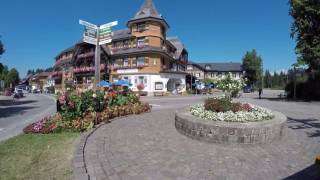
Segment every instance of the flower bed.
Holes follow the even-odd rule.
[[[201,104],[193,106],[190,109],[191,114],[202,119],[215,121],[238,122],[253,122],[271,120],[274,116],[271,111],[261,107],[255,106],[251,104],[247,103],[241,104],[243,103],[236,103],[232,102],[229,98],[225,96],[220,96],[222,97],[217,97],[206,99],[205,104]]]
[[[150,104],[142,103],[134,93],[129,92],[105,91],[101,90],[97,91],[84,91],[69,91],[59,96],[58,101],[61,106],[60,111],[52,117],[46,117],[38,122],[31,124],[23,129],[24,133],[38,133],[45,134],[64,131],[85,131],[102,122],[108,122],[110,119],[131,114],[138,114],[151,111],[151,106],[148,105]]]

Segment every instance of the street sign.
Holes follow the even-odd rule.
[[[85,26],[85,29],[83,37],[83,41],[87,43],[92,44],[96,46],[95,51],[95,83],[93,84],[97,85],[100,81],[100,55],[101,57],[100,50],[100,45],[107,44],[105,43],[110,43],[112,40],[112,32],[111,27],[116,25],[119,23],[116,21],[105,24],[101,26],[100,27],[94,24],[81,20],[79,20],[79,24]]]
[[[108,23],[100,26],[100,29],[109,28],[107,27],[111,28],[110,27],[118,25],[118,21],[113,21],[115,22]]]
[[[94,29],[98,29],[98,26],[88,22],[81,20],[79,20],[79,24],[86,26],[86,27],[90,27]]]

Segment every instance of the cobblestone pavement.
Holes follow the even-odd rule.
[[[281,101],[257,100],[251,97],[244,97],[240,100],[259,104],[284,113],[289,117],[286,138],[268,145],[233,145],[209,144],[190,139],[178,133],[174,125],[174,114],[175,110],[200,101],[202,97],[186,97],[188,98],[146,99],[152,103],[158,103],[150,113],[123,118],[101,127],[89,137],[84,155],[90,179],[102,179],[141,180],[145,179],[156,180],[172,179],[183,180],[189,179],[194,180],[210,179],[217,180],[221,179],[232,180],[250,179],[254,180],[261,179],[317,179],[319,174],[315,173],[313,165],[316,155],[320,154],[320,111],[319,104],[307,103],[291,103]]]

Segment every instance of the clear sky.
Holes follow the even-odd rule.
[[[296,58],[294,51],[295,42],[290,37],[291,18],[288,14],[288,0],[269,0],[265,1],[259,0],[185,0],[154,0],[156,7],[170,25],[169,36],[177,36],[183,41],[189,52],[189,59],[196,62],[240,62],[246,50],[256,49],[263,58],[264,62],[264,67],[273,71],[289,68]],[[52,66],[54,62],[54,57],[61,51],[81,39],[83,28],[78,24],[79,18],[99,25],[111,21],[118,20],[119,24],[115,29],[125,28],[128,20],[133,17],[145,0],[118,0],[114,1],[106,0],[54,0],[50,1],[38,0],[2,0],[0,8],[0,33],[7,52],[1,57],[0,61],[8,66],[17,68],[21,75],[25,76],[27,69],[44,68]]]

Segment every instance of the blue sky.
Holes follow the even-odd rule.
[[[246,50],[256,49],[263,58],[264,62],[264,67],[273,71],[289,68],[296,58],[294,51],[295,43],[290,37],[291,18],[288,14],[288,0],[270,0],[266,1],[248,0],[239,1],[235,0],[203,0],[193,1],[171,0],[154,0],[156,7],[171,26],[167,36],[177,36],[183,41],[189,52],[189,59],[198,62],[240,62]],[[56,55],[65,48],[71,46],[81,38],[83,29],[78,23],[79,18],[94,23],[101,24],[112,21],[118,20],[119,24],[115,29],[125,28],[127,22],[137,12],[144,0],[119,0],[115,1],[103,0],[56,0],[52,1],[34,0],[23,1],[17,0],[2,0],[0,8],[0,35],[7,51],[0,59],[0,62],[17,69],[23,77],[28,69],[45,68],[52,66]]]

